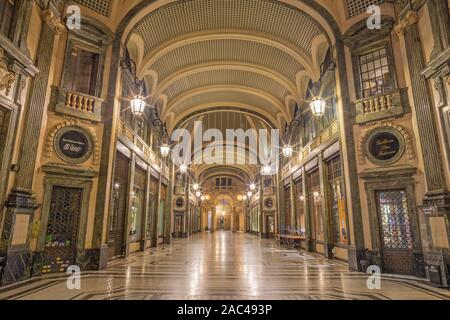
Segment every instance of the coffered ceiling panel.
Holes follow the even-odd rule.
[[[179,70],[195,65],[220,61],[232,61],[241,62],[258,65],[275,71],[285,76],[295,84],[297,71],[303,70],[303,66],[291,56],[285,52],[277,48],[259,42],[234,39],[215,39],[204,41],[191,43],[177,48],[169,52],[157,60],[150,68],[156,71],[161,82],[170,75],[175,73]]]
[[[98,13],[107,17],[110,15],[112,0],[72,0]]]
[[[317,36],[323,33],[321,27],[310,17],[305,13],[295,10],[276,1],[262,0],[193,0],[177,2],[161,8],[150,14],[137,25],[136,32],[141,35],[144,40],[146,53],[166,41],[188,33],[219,29],[233,29],[259,32],[283,39],[302,49],[306,54],[311,55],[311,41]]]

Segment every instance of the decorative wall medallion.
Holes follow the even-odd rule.
[[[86,161],[91,155],[93,146],[91,137],[89,133],[85,130],[79,127],[73,126],[63,128],[57,132],[54,141],[54,148],[59,157],[65,161],[70,163],[74,163],[78,164]]]
[[[180,209],[184,207],[184,202],[185,202],[183,198],[179,197],[181,198],[177,198],[175,202],[175,204],[176,208]]]
[[[401,158],[404,153],[406,153],[406,157],[409,161],[415,158],[414,148],[412,139],[407,129],[402,126],[395,124],[391,119],[375,122],[370,124],[361,136],[358,142],[358,158],[360,164],[365,164],[367,156],[373,163],[384,165],[395,162]],[[372,156],[368,149],[369,147],[368,143],[371,137],[376,133],[380,133],[381,132],[388,132],[394,135],[400,143],[400,149],[399,147],[398,157],[388,160],[378,160]],[[388,155],[384,155],[385,159]]]
[[[401,133],[394,129],[387,127],[382,128],[377,128],[368,134],[365,144],[366,154],[370,161],[376,164],[383,165],[391,164],[397,161],[401,158],[404,153],[405,149],[405,142],[404,138]]]
[[[267,198],[264,202],[264,206],[268,209],[273,209],[274,205],[274,202],[272,198]]]

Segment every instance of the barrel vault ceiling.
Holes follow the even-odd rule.
[[[307,81],[319,79],[320,62],[330,44],[320,24],[304,12],[277,1],[267,0],[190,0],[170,2],[144,15],[134,26],[127,40],[126,48],[137,65],[138,77],[144,79],[151,95],[148,101],[156,107],[170,134],[176,127],[193,128],[193,121],[204,121],[207,127],[216,126],[220,128],[282,128],[291,121],[295,104],[302,104]],[[209,170],[211,166],[199,166],[198,174]],[[254,168],[244,174],[254,176],[258,168]]]

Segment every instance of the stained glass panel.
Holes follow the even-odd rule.
[[[390,190],[386,191],[379,191],[376,193],[379,213],[380,214],[382,237],[384,248],[389,249],[413,249],[413,241],[410,218],[407,201],[406,192],[403,190]]]

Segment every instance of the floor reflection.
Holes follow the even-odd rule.
[[[111,264],[108,269],[99,272],[83,273],[81,281],[81,290],[68,290],[66,286],[67,275],[56,275],[46,278],[35,279],[10,289],[0,289],[0,299],[183,299],[262,299],[266,300],[297,299],[450,299],[448,291],[436,289],[420,281],[400,279],[383,278],[381,290],[369,290],[366,285],[367,275],[348,271],[347,265],[343,263],[324,259],[317,255],[287,249],[279,246],[272,240],[261,240],[251,235],[227,232],[197,234],[189,239],[176,239],[171,245],[135,255],[125,260],[117,261]]]

